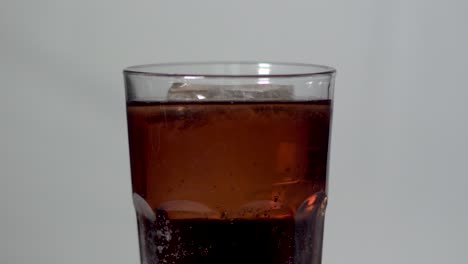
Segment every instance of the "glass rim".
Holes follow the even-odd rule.
[[[164,63],[146,64],[130,66],[124,69],[123,72],[126,75],[139,75],[161,77],[193,77],[198,79],[205,78],[282,78],[305,77],[321,75],[336,75],[336,69],[329,66],[317,64],[303,63],[287,62],[265,61],[194,61],[192,62],[176,62]],[[249,66],[256,65],[258,66],[267,65],[275,67],[286,67],[291,72],[287,73],[276,73],[272,74],[268,73],[246,74],[233,74],[203,73],[189,72],[191,71],[171,72],[166,69],[169,67],[177,67],[216,66],[214,65],[235,66]],[[302,68],[302,71],[294,71],[293,68]]]

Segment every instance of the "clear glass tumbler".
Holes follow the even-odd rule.
[[[299,263],[320,264],[321,258],[325,208],[327,201],[327,178],[333,90],[335,70],[329,67],[309,64],[239,62],[207,62],[146,65],[130,67],[124,70],[127,101],[127,114],[133,197],[137,216],[141,258],[142,264],[171,263],[181,264],[212,263]]]

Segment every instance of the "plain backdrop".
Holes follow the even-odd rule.
[[[0,0],[0,263],[73,264],[93,263],[139,264],[136,224],[131,199],[122,69],[130,65],[162,62],[210,60],[254,60],[300,62],[326,64],[337,68],[329,193],[324,246],[324,264],[395,264],[468,263],[467,247],[468,243],[468,152],[468,1],[404,0],[251,1],[67,0]]]

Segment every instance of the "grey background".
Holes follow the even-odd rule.
[[[468,5],[466,1],[405,0],[383,1],[368,0],[290,1],[246,1],[68,0],[17,1],[1,0],[0,14],[0,263],[64,263],[71,264],[94,263],[135,264],[139,262],[135,220],[131,201],[124,105],[122,69],[129,65],[158,62],[204,60],[268,60],[318,63],[338,68],[332,147],[329,202],[325,235],[324,263],[412,264],[421,263],[467,263],[468,227],[467,191],[468,105],[467,75],[468,63]]]

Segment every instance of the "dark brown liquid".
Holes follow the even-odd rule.
[[[145,248],[143,252],[147,263],[157,263],[156,258],[161,263],[178,263],[182,264],[207,263],[293,263],[294,249],[294,219],[290,218],[282,219],[260,219],[254,220],[248,219],[219,220],[213,219],[209,220],[203,219],[178,219],[167,221],[163,215],[159,214],[157,222],[145,222],[146,233],[143,237]],[[159,234],[156,230],[162,230]]]
[[[148,264],[162,263],[301,263],[300,258],[315,264],[320,262],[323,214],[318,212],[324,209],[326,184],[328,147],[331,108],[328,100],[321,101],[277,103],[134,103],[128,105],[128,125],[133,188],[135,195],[135,204],[138,215],[142,260]]]

